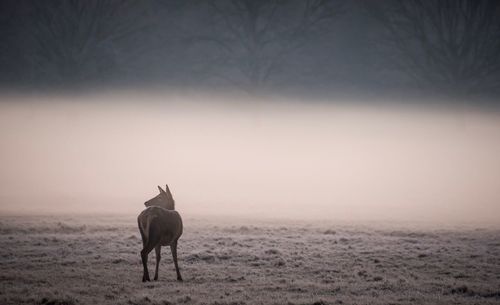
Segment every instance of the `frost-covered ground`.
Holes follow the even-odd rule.
[[[500,230],[467,228],[453,229],[414,227],[403,225],[352,224],[272,221],[230,220],[184,218],[185,232],[179,243],[179,261],[184,282],[177,282],[169,248],[163,248],[159,282],[142,283],[142,268],[139,256],[141,244],[135,216],[22,217],[0,216],[0,304],[454,304],[500,304]],[[150,272],[154,271],[154,251],[150,255]]]

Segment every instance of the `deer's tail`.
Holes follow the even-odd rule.
[[[144,248],[147,243],[149,238],[149,229],[151,222],[155,217],[156,219],[156,215],[148,215],[145,217],[146,215],[141,214],[138,218],[138,225],[141,236],[143,242],[143,246]]]
[[[141,222],[141,218],[139,216],[137,220],[138,222],[138,226],[141,236],[142,241],[143,243],[143,247],[144,247],[146,243],[145,240],[145,236],[143,227]]]

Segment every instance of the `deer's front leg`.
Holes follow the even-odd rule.
[[[183,281],[183,279],[182,279],[178,265],[177,256],[177,239],[171,246],[171,250],[175,267],[177,275],[177,280],[179,281]]]

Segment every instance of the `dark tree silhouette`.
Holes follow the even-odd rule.
[[[212,63],[217,69],[216,75],[245,90],[250,91],[264,88],[283,67],[288,56],[299,50],[319,31],[324,30],[328,23],[336,19],[342,12],[342,2],[336,1],[313,0],[301,1],[259,0],[231,0],[225,1],[215,0],[208,3],[211,13],[210,32],[194,37],[201,42],[207,42],[216,48]]]
[[[365,1],[367,11],[378,20],[385,30],[385,39],[381,40],[380,47],[395,68],[408,74],[419,86],[438,90],[451,95],[466,96],[494,89],[500,87],[500,2],[495,0],[391,0],[387,1]]]
[[[124,0],[89,0],[85,1],[73,0],[55,1],[34,1],[31,16],[32,23],[30,29],[35,41],[35,45],[32,58],[34,70],[38,77],[63,84],[76,84],[91,80],[97,82],[115,71],[117,66],[116,59],[116,53],[125,50],[119,46],[123,41],[147,26],[145,22],[146,18],[136,18],[146,12],[139,2]],[[127,48],[126,53],[138,52],[137,48]],[[126,59],[125,55],[120,53],[121,60]]]
[[[2,38],[2,42],[0,45],[0,72],[0,82],[2,86],[11,85],[15,85],[25,79],[29,79],[29,72],[24,69],[28,64],[28,57],[23,51],[28,47],[23,30],[23,24],[17,17],[25,13],[26,9],[25,3],[21,1],[0,1],[0,37]]]

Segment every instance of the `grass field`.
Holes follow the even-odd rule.
[[[0,304],[310,304],[500,304],[500,230],[491,228],[442,228],[393,224],[353,224],[333,222],[264,221],[247,219],[184,218],[185,231],[179,242],[179,262],[184,282],[177,282],[169,248],[163,247],[159,281],[142,283],[142,267],[139,254],[142,244],[134,215],[126,216],[0,216]],[[154,250],[149,259],[150,274],[154,274]]]

